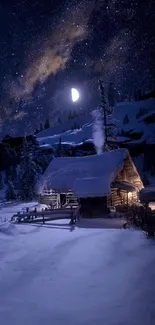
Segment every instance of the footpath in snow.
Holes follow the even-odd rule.
[[[124,325],[139,324],[144,325],[153,324],[155,319],[155,311],[154,307],[155,295],[155,240],[147,238],[143,232],[135,230],[109,229],[82,226],[73,228],[68,225],[68,221],[62,220],[61,221],[49,222],[44,225],[33,224],[21,225],[9,225],[13,230],[5,234],[0,232],[0,324],[11,325],[47,325],[51,324],[58,325]]]

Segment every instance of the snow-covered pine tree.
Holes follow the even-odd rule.
[[[15,200],[17,198],[13,183],[10,178],[7,183],[7,187],[5,195],[6,200],[9,201]]]
[[[44,126],[44,129],[46,129],[50,128],[50,123],[49,119],[46,119]]]
[[[129,122],[129,118],[127,114],[125,114],[123,122],[124,124],[128,124]]]
[[[116,127],[113,114],[114,108],[108,102],[105,95],[104,85],[102,80],[99,80],[100,97],[101,99],[100,109],[103,122],[104,136],[104,151],[108,151],[113,149],[117,147],[116,144],[116,139],[114,135],[114,131],[116,128]]]
[[[23,147],[22,158],[21,165],[20,163],[19,180],[19,197],[24,200],[32,200],[35,196],[35,187],[38,177],[37,171],[37,167],[35,163],[32,159],[32,156],[30,155],[26,139],[25,139]]]

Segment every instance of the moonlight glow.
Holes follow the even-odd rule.
[[[73,88],[71,89],[72,101],[75,102],[79,99],[79,93],[77,89]]]

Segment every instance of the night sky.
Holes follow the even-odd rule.
[[[152,89],[155,79],[155,0],[85,0],[81,1],[49,0],[1,0],[0,5],[0,127],[1,135],[8,134],[17,135],[31,132],[49,117],[52,123],[59,117],[64,118],[70,109],[82,109],[95,108],[99,100],[97,79],[102,77],[106,86],[112,80],[118,92],[126,94],[134,89],[139,88],[146,90]],[[79,103],[75,105],[71,102],[70,91],[72,87],[77,88],[81,94]]]

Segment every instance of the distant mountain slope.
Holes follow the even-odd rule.
[[[61,124],[43,131],[37,134],[37,138],[40,144],[47,144],[51,146],[59,142],[60,137],[61,138],[62,143],[77,144],[89,139],[92,139],[92,117],[89,113],[89,115],[73,119]],[[155,109],[155,99],[150,99],[146,100],[133,102],[128,102],[118,103],[115,108],[114,112],[114,116],[117,125],[119,129],[127,132],[133,130],[137,132],[141,132],[145,133],[146,130],[148,134],[149,127],[147,127],[143,120],[139,121],[138,115],[140,111],[145,110],[146,114]],[[128,123],[124,124],[125,115],[129,116],[128,117]]]
[[[48,129],[46,129],[37,134],[38,139],[39,138],[51,136],[60,134],[65,132],[69,130],[75,129],[77,125],[78,128],[82,127],[85,123],[87,123],[90,118],[91,120],[91,115],[82,115],[82,116],[71,119],[66,122],[62,123]]]

